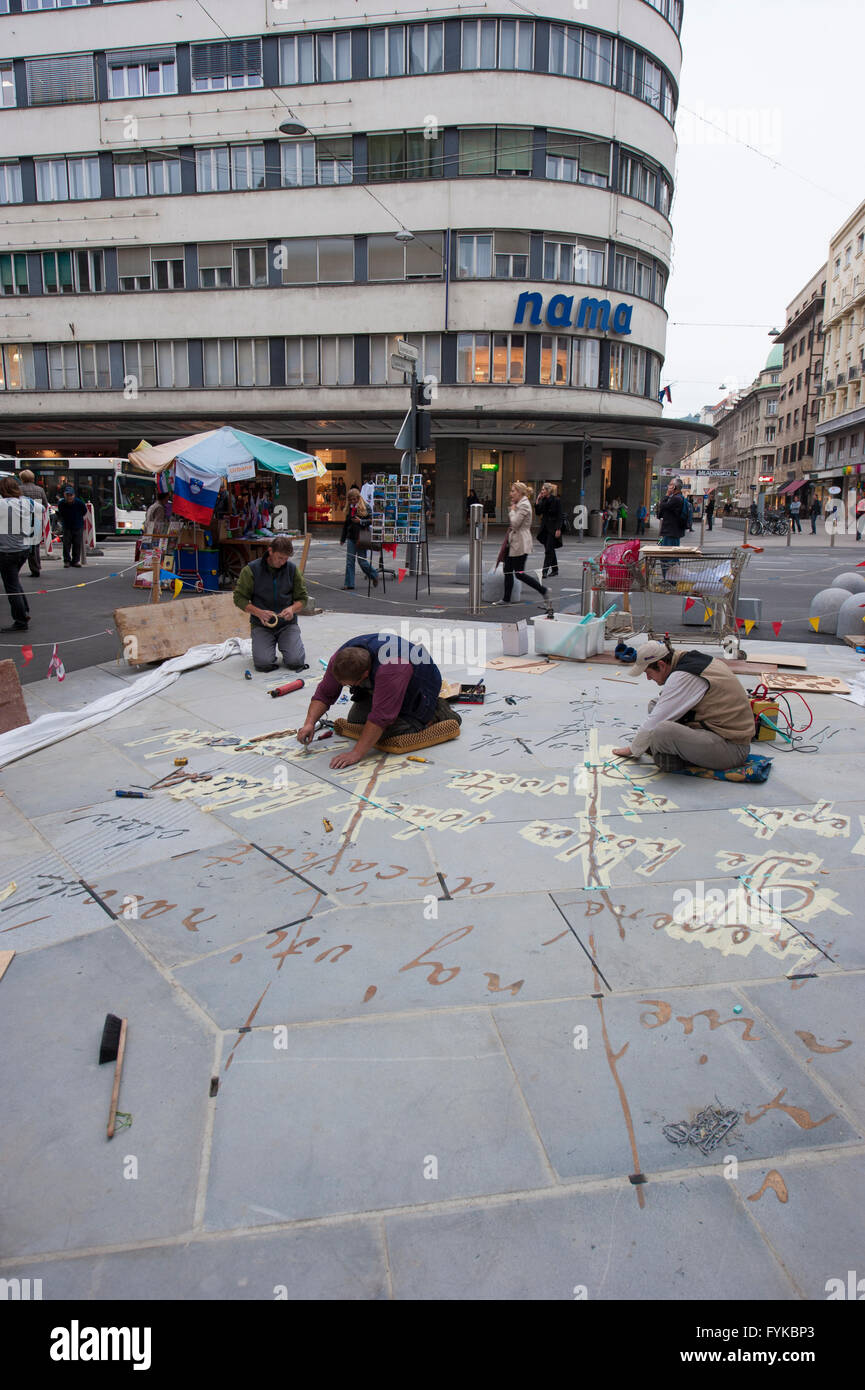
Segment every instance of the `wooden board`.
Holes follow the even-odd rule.
[[[539,658],[533,659],[529,658],[502,656],[486,661],[486,667],[498,670],[519,671],[538,674],[550,669],[550,663]]]
[[[844,636],[842,640],[846,644],[852,648],[865,647],[865,636],[862,638],[848,636]]]
[[[154,606],[147,604],[114,610],[114,621],[128,661],[134,666],[167,659],[182,654],[191,647],[202,644],[218,644],[232,637],[248,638],[250,634],[250,619],[234,605],[232,595],[228,593],[183,599]],[[135,645],[126,639],[135,639]]]
[[[15,954],[15,950],[5,950],[0,952],[0,978],[1,980]]]
[[[791,668],[799,670],[807,670],[807,659],[797,656],[765,652],[761,654],[749,654],[744,660],[750,664],[755,664],[767,669],[772,666],[780,668]]]
[[[25,704],[15,662],[11,659],[0,660],[0,734],[31,723]]]
[[[761,678],[769,690],[788,690],[809,693],[850,694],[850,687],[838,677],[796,673],[789,674],[777,674],[763,673]]]

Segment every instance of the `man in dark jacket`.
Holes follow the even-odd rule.
[[[21,496],[29,498],[39,502],[43,509],[43,517],[48,515],[48,499],[44,489],[35,482],[35,474],[30,469],[22,469],[18,475],[21,488]],[[29,570],[32,577],[38,577],[41,573],[41,538],[30,548],[28,554]]]
[[[535,512],[542,520],[537,539],[545,548],[542,576],[545,580],[549,573],[558,576],[557,549],[562,547],[562,531],[564,523],[563,509],[554,484],[546,482],[541,488],[535,504]]]
[[[290,537],[277,535],[271,542],[265,555],[242,568],[233,597],[236,606],[250,615],[253,663],[257,671],[269,672],[278,668],[277,647],[287,668],[297,671],[308,668],[296,615],[304,608],[308,597],[302,574],[290,560],[293,550]]]
[[[669,483],[666,495],[658,504],[656,513],[661,522],[659,543],[663,546],[678,546],[687,528],[687,523],[684,500],[681,489],[681,479],[674,479]]]
[[[63,490],[63,498],[58,504],[57,508],[62,528],[62,540],[64,567],[81,567],[81,560],[86,512],[86,504],[75,495],[75,489],[68,484]]]
[[[370,633],[351,639],[334,653],[310,703],[305,722],[296,735],[299,742],[309,744],[318,721],[338,698],[344,685],[350,685],[353,701],[346,723],[364,726],[354,748],[333,757],[329,767],[337,769],[354,765],[368,754],[381,739],[417,732],[431,724],[454,720],[459,723],[461,718],[440,696],[442,681],[441,673],[424,647],[390,633]]]

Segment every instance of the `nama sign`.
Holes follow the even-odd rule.
[[[613,308],[609,300],[584,297],[579,302],[574,317],[574,295],[555,294],[548,300],[545,318],[542,320],[543,298],[541,292],[524,292],[519,295],[514,322],[515,326],[524,324],[527,307],[530,311],[528,322],[530,326],[540,326],[544,323],[553,328],[574,327],[591,331],[613,332],[620,335],[630,335],[633,306],[621,302]]]

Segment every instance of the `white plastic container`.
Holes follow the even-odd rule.
[[[502,646],[503,654],[509,656],[519,656],[526,655],[529,649],[528,628],[527,622],[523,620],[514,624],[502,624],[501,630],[502,636]]]
[[[539,619],[534,622],[535,652],[539,654],[557,655],[577,660],[584,660],[594,652],[594,622],[582,625],[580,615],[565,615],[557,614],[555,620]]]

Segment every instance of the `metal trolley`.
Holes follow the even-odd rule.
[[[592,592],[592,608],[601,603],[605,592],[641,593],[645,596],[643,622],[650,635],[654,636],[656,627],[654,595],[681,595],[684,599],[693,598],[711,612],[711,631],[718,640],[737,633],[736,614],[741,576],[750,558],[750,551],[740,548],[702,555],[697,548],[661,547],[655,544],[643,545],[635,541],[607,543],[598,559],[584,562],[584,591],[590,585]],[[693,628],[689,633],[668,633],[672,637],[686,639],[694,636]]]

